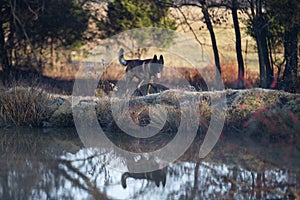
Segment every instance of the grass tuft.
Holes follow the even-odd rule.
[[[32,87],[23,87],[13,86],[13,87],[5,91],[0,92],[0,124],[10,124],[18,126],[30,126],[32,127],[41,126],[43,121],[47,118],[49,113],[49,108],[44,105],[48,105],[50,101],[50,96],[45,92],[43,90]]]

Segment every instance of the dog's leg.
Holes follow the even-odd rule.
[[[142,95],[143,96],[144,96],[143,91],[142,92],[141,87],[145,81],[143,78],[141,82],[140,80],[140,82],[137,87],[137,88],[140,92]]]
[[[147,95],[151,93],[150,92],[151,86],[154,90],[155,88],[153,86],[154,81],[152,76],[150,76],[149,79],[150,80],[147,86]]]
[[[147,95],[151,93],[150,92],[151,84],[149,82],[147,85]]]
[[[147,94],[147,87],[145,92],[143,91],[142,90],[142,86],[144,82],[148,82],[148,77],[147,77],[149,73],[148,66],[149,68],[149,64],[144,62],[141,67],[141,73],[139,77],[138,78],[140,82],[139,83],[137,87],[137,88],[140,92],[142,96],[148,95]]]
[[[127,81],[126,80],[126,85],[125,96],[127,96],[129,92],[128,85]]]
[[[126,84],[125,82],[126,89],[124,95],[127,96],[129,92],[130,81],[132,81],[132,77],[131,76],[127,76],[126,79]]]

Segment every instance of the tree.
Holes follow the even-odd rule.
[[[237,87],[240,88],[244,88],[244,63],[242,53],[241,36],[239,24],[238,13],[238,9],[242,9],[240,7],[240,2],[237,0],[221,0],[223,1],[215,2],[211,2],[209,7],[213,7],[218,8],[224,7],[231,10],[235,33],[236,42],[235,43],[236,47],[236,51],[238,66],[238,78]],[[205,20],[206,24],[211,36],[212,44],[214,51],[216,67],[220,72],[221,75],[220,60],[219,62],[218,50],[212,25],[208,20],[210,16],[205,10],[206,10],[205,6],[202,4],[206,1],[200,1],[202,5],[202,12],[204,15]],[[220,23],[220,20],[216,20],[216,21]]]
[[[300,5],[299,1],[295,0],[272,0],[274,1],[269,0],[267,3],[268,12],[272,15],[273,19],[273,23],[278,23],[282,27],[284,31],[283,36],[284,56],[285,62],[285,68],[283,76],[283,88],[288,91],[294,92],[296,88],[297,73],[298,65],[298,39],[300,27]]]
[[[188,1],[182,0],[183,1],[179,1],[177,4],[173,4],[172,6],[178,9],[179,9],[184,6],[193,6],[198,7],[200,8],[203,15],[203,18],[210,35],[211,39],[214,56],[214,58],[216,69],[216,78],[215,76],[216,84],[216,88],[218,89],[220,88],[221,74],[221,68],[220,63],[219,52],[214,31],[213,26],[211,19],[210,13],[209,12],[209,8],[216,6],[210,2],[206,1],[208,0]],[[194,32],[191,26],[188,27]],[[186,15],[182,12],[181,10],[181,14],[184,15]],[[197,36],[194,33],[195,37]],[[187,21],[186,19],[186,23],[188,23]],[[199,41],[197,38],[196,39]]]
[[[231,0],[231,5],[232,17],[234,25],[235,34],[236,42],[236,50],[238,65],[238,88],[244,88],[244,74],[245,74],[243,57],[242,53],[241,36],[239,24],[238,13],[237,13],[239,6],[239,5],[237,0]]]
[[[297,77],[298,61],[298,40],[300,25],[300,3],[296,0],[286,0],[282,1],[276,0],[260,0],[258,1],[250,0],[251,15],[249,13],[249,24],[250,34],[256,39],[258,50],[260,69],[261,87],[273,87],[279,83],[279,87],[291,92],[295,91]],[[284,59],[278,62],[278,58],[274,57],[279,48],[284,47]],[[279,82],[280,78],[281,67],[285,62],[285,68],[283,73],[282,82]],[[273,71],[274,66],[278,66],[278,76],[273,77],[274,69]]]
[[[1,14],[0,15],[0,63],[5,74],[9,74],[12,69],[24,66],[29,66],[30,70],[37,71],[41,73],[45,57],[53,56],[53,51],[61,47],[66,47],[71,45],[75,42],[83,39],[83,32],[87,29],[88,16],[88,12],[82,9],[82,5],[76,1],[62,0],[43,0],[39,1],[37,0],[32,1],[26,0],[5,0],[0,3]]]
[[[243,9],[248,6],[245,6],[245,2],[242,0],[223,0],[214,4],[215,7],[224,7],[227,9],[231,10],[232,17],[235,34],[235,41],[236,55],[237,59],[238,67],[237,88],[244,88],[244,84],[245,74],[244,64],[242,52],[241,36],[239,23],[238,10],[243,10]]]
[[[176,30],[176,21],[168,18],[168,7],[166,6],[169,2],[169,0],[163,0],[159,1],[151,0],[146,0],[142,1],[138,0],[124,0],[122,1],[114,0],[108,2],[106,13],[106,16],[99,20],[98,23],[99,30],[102,32],[102,38],[110,37],[124,31],[138,28],[151,27],[164,28],[172,30]],[[172,33],[165,30],[155,34],[162,36],[161,37],[158,43],[162,42],[162,46],[167,46],[172,40]],[[149,38],[145,38],[150,34],[144,34],[140,32],[140,30],[136,32],[133,30],[129,32],[131,39],[141,43],[145,42]],[[155,42],[152,37],[150,40]]]
[[[267,39],[268,35],[268,31],[270,20],[270,19],[265,10],[266,5],[264,0],[249,0],[250,5],[250,12],[248,12],[249,20],[248,28],[249,30],[249,34],[253,36],[255,39],[257,46],[259,62],[260,76],[260,87],[266,88],[270,88],[274,78],[273,72],[273,68],[271,66],[270,60]]]
[[[210,18],[210,16],[208,10],[208,4],[206,0],[201,0],[200,2],[202,10],[202,11],[205,21],[207,28],[209,31],[211,39],[214,54],[214,58],[217,72],[216,73],[217,89],[220,89],[220,85],[218,81],[219,80],[221,80],[221,71],[220,62],[219,53],[217,45],[216,39],[213,28]]]

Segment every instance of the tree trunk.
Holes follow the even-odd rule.
[[[260,87],[265,88],[270,88],[273,81],[273,70],[270,65],[269,53],[268,49],[267,40],[267,25],[265,20],[263,16],[256,16],[256,19],[254,19],[253,25],[255,37],[258,49],[259,62],[260,74]]]
[[[284,89],[287,91],[291,92],[295,92],[296,87],[295,83],[297,79],[298,58],[298,35],[299,31],[295,27],[289,30],[285,30],[284,37],[284,55],[286,62],[283,79],[284,85]]]
[[[240,88],[244,88],[244,74],[245,74],[243,57],[242,53],[241,40],[241,36],[239,24],[237,12],[237,2],[236,0],[232,0],[232,15],[234,27],[235,32],[236,44],[236,52],[238,64],[238,82],[237,87]]]
[[[264,55],[263,53],[261,40],[262,40],[260,35],[259,34],[258,30],[255,34],[255,38],[256,40],[258,53],[259,63],[260,79],[260,87],[265,88],[266,88],[267,84],[266,83],[266,75],[265,64],[263,56]]]
[[[5,72],[9,71],[10,65],[9,66],[9,61],[6,48],[5,39],[5,31],[3,27],[5,21],[3,21],[4,18],[3,13],[1,10],[0,15],[0,63],[2,67],[3,72]],[[2,7],[3,7],[0,3],[0,9],[3,10]]]
[[[269,55],[268,50],[268,46],[267,46],[265,30],[261,30],[256,33],[256,40],[258,48],[259,63],[260,69],[260,87],[265,88],[270,88],[273,81],[273,71],[270,65]]]
[[[1,20],[0,24],[0,58],[2,69],[5,73],[9,68],[9,64],[5,46],[5,35],[4,30],[2,24],[3,26],[3,22]],[[1,19],[1,15],[0,18]]]
[[[1,2],[0,5],[1,12],[0,13],[0,64],[2,68],[2,77],[1,77],[3,86],[4,85],[6,85],[10,83],[11,74],[13,65],[12,58],[12,50],[14,46],[13,43],[13,36],[15,32],[15,29],[11,23],[13,18],[9,10],[11,10],[10,9],[6,7],[5,3]],[[6,34],[9,33],[8,35]]]
[[[201,2],[202,6],[202,12],[204,16],[205,22],[210,34],[212,44],[214,55],[215,62],[216,68],[216,78],[215,76],[216,82],[216,89],[221,89],[221,72],[219,55],[217,45],[216,39],[213,28],[210,18],[206,1],[203,1]]]
[[[270,59],[269,54],[270,56],[269,52],[267,40],[267,36],[266,29],[264,29],[263,32],[264,32],[263,36],[262,40],[263,39],[262,43],[263,45],[263,52],[265,61],[266,77],[266,81],[267,87],[265,88],[271,88],[272,82],[274,81],[274,77],[273,68],[272,69]]]

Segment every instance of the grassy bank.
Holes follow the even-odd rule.
[[[288,140],[300,132],[300,94],[292,94],[280,91],[259,89],[239,90],[230,90],[215,92],[186,92],[178,90],[165,91],[159,94],[155,94],[145,97],[140,97],[130,100],[129,107],[130,117],[123,112],[120,112],[116,119],[112,114],[111,106],[118,102],[126,101],[125,99],[111,98],[102,98],[94,97],[87,100],[83,98],[73,109],[70,101],[71,97],[63,98],[49,94],[36,88],[29,88],[17,87],[6,91],[2,91],[0,95],[0,127],[17,126],[44,127],[74,127],[73,111],[79,111],[77,117],[82,117],[82,122],[88,129],[94,116],[88,112],[95,110],[98,122],[103,130],[110,134],[113,133],[110,137],[117,138],[129,137],[116,125],[116,120],[125,122],[130,119],[136,124],[143,127],[150,123],[154,118],[158,124],[162,122],[163,126],[158,135],[153,138],[148,142],[158,141],[162,135],[167,138],[172,139],[178,130],[179,126],[183,126],[185,131],[189,132],[189,127],[193,124],[198,124],[198,135],[204,135],[211,122],[212,112],[223,113],[215,108],[216,104],[212,104],[212,99],[217,99],[222,96],[226,97],[225,120],[223,130],[224,134],[236,133],[259,136],[265,138],[273,138],[274,140],[282,138]],[[149,114],[150,108],[154,108],[150,119]],[[199,109],[197,114],[195,111],[195,106]]]

